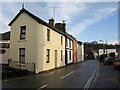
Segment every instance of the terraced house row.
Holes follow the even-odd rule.
[[[30,71],[34,71],[36,74],[40,72],[56,68],[64,66],[69,64],[76,63],[82,61],[84,61],[84,47],[82,43],[82,42],[76,40],[76,38],[66,32],[66,26],[65,22],[59,23],[54,23],[54,19],[49,19],[49,22],[47,23],[41,19],[34,15],[30,12],[24,8],[22,8],[19,12],[9,24],[10,28],[11,26],[10,35],[10,55],[9,65],[13,67],[23,69],[27,69]]]

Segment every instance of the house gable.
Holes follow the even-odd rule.
[[[60,34],[65,35],[63,36],[67,35],[62,31],[58,30],[55,28],[51,26],[47,23],[38,17],[34,15],[27,10],[23,8],[20,10],[20,11],[15,17],[8,25],[11,26],[19,16],[23,13],[25,13],[39,23],[44,25],[48,27],[49,28],[50,28]]]

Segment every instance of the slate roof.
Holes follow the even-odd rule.
[[[51,26],[47,23],[38,17],[33,14],[27,10],[23,8],[20,10],[20,11],[15,17],[8,25],[11,26],[14,22],[22,13],[26,13],[28,15],[32,18],[39,23],[44,25],[59,33],[65,36],[65,33],[62,31],[58,30],[55,28]]]
[[[10,40],[10,31],[0,34],[0,40]]]
[[[78,44],[81,45],[82,45],[82,42],[81,41],[77,41]]]
[[[70,40],[77,39],[68,33],[66,32],[65,32],[67,38],[72,39]]]

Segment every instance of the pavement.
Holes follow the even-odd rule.
[[[90,88],[94,88],[109,89],[113,89],[118,90],[119,89],[120,90],[120,71],[119,70],[115,70],[113,66],[114,65],[104,65],[103,63],[99,63],[96,73],[96,75],[95,75],[93,80],[90,86]]]

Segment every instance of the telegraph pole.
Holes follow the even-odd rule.
[[[59,7],[50,7],[53,9],[54,21],[55,19],[55,13],[57,8],[61,8]]]

